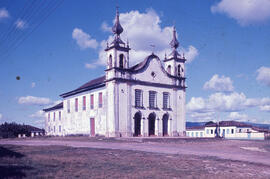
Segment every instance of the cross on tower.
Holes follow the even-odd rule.
[[[150,45],[152,48],[152,54],[154,54],[155,46],[156,45],[151,44]]]

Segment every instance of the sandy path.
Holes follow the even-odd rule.
[[[3,144],[19,145],[38,146],[59,145],[63,146],[78,147],[94,148],[103,149],[114,149],[129,150],[151,152],[157,153],[174,154],[183,154],[203,156],[209,156],[216,157],[224,159],[235,160],[258,163],[268,165],[270,166],[270,152],[262,149],[263,142],[241,141],[234,141],[210,142],[200,142],[179,144],[163,143],[125,143],[101,142],[70,141],[52,140],[40,140],[36,139],[34,140],[0,140],[0,145]],[[245,150],[250,147],[256,148],[260,150]]]

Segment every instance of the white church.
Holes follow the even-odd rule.
[[[129,44],[122,41],[119,35],[124,32],[119,20],[119,13],[117,9],[115,23],[112,29],[114,36],[114,40],[109,44],[105,50],[107,54],[107,65],[104,76],[99,77],[86,83],[74,90],[61,94],[62,102],[50,108],[44,109],[46,115],[45,124],[46,135],[55,136],[78,135],[102,136],[113,137],[152,136],[183,136],[186,128],[185,111],[185,94],[186,90],[185,81],[185,69],[184,65],[186,60],[183,55],[180,55],[177,50],[179,43],[176,36],[176,31],[174,27],[173,34],[170,44],[172,51],[162,62],[158,56],[153,53],[148,56],[141,62],[133,66],[129,66],[129,53],[130,49]]]

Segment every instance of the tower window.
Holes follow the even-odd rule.
[[[108,63],[110,69],[111,67],[112,69],[112,55],[110,55],[109,58],[109,65]]]
[[[120,68],[124,68],[124,55],[122,54],[120,54],[119,59],[119,66]]]
[[[181,65],[178,65],[177,76],[179,76],[180,78],[181,74]]]
[[[168,73],[171,74],[171,65],[168,65],[167,70]]]

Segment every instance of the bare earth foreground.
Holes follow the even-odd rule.
[[[51,177],[64,178],[270,178],[270,141],[244,141],[201,139],[142,139],[138,140],[130,139],[120,140],[104,138],[72,137],[59,138],[47,138],[0,140],[0,178],[47,178]]]

